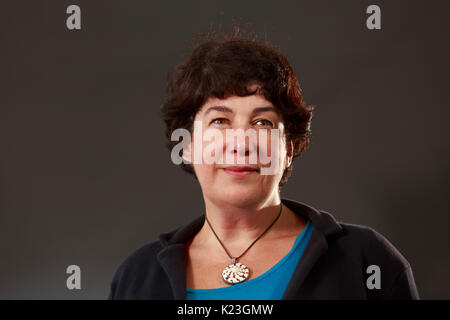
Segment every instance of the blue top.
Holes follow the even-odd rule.
[[[297,238],[292,248],[287,255],[282,258],[279,262],[263,274],[253,279],[248,280],[241,283],[221,288],[207,289],[197,289],[187,288],[186,300],[281,300],[298,262],[302,255],[305,248],[314,229],[314,226],[309,219],[304,229]]]

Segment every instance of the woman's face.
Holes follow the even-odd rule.
[[[183,152],[183,158],[192,163],[197,177],[202,189],[204,197],[215,203],[226,203],[239,207],[268,200],[278,194],[278,186],[284,171],[290,164],[292,160],[291,152],[286,147],[284,126],[281,118],[273,104],[260,95],[255,94],[246,97],[232,96],[226,99],[210,98],[198,111],[194,120],[194,128],[191,143]]]

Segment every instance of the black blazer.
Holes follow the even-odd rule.
[[[283,296],[283,299],[419,299],[410,264],[388,240],[369,227],[337,222],[330,213],[318,210],[306,204],[288,199],[282,199],[283,203],[293,211],[314,224],[315,228]],[[192,222],[173,231],[161,235],[159,240],[143,246],[130,255],[117,269],[112,282],[108,299],[186,299],[186,272],[185,268],[186,254],[185,243],[201,229],[206,217],[202,215]],[[366,268],[371,265],[378,265],[381,285],[379,289],[366,284],[373,281],[372,270]]]

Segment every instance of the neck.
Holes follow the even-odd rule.
[[[213,229],[223,243],[230,245],[248,244],[258,237],[276,218],[280,211],[281,200],[278,192],[275,196],[265,201],[247,204],[238,204],[222,203],[218,204],[208,200],[205,201],[206,211],[206,215]],[[205,221],[202,231],[207,237],[213,241],[217,241],[211,229]],[[276,223],[271,228],[271,230],[276,228]]]

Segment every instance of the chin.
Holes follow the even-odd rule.
[[[263,191],[259,185],[251,189],[249,186],[243,186],[241,187],[233,187],[232,190],[219,190],[218,195],[218,199],[219,197],[221,202],[225,202],[234,206],[239,207],[243,207],[264,201],[268,196]]]

